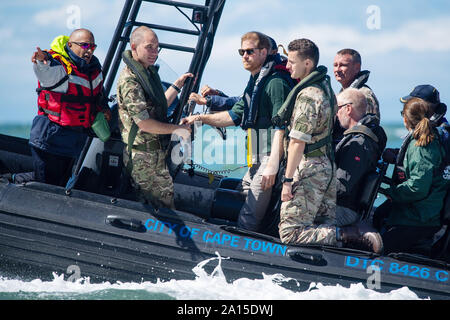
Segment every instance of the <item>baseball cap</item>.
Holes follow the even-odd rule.
[[[435,104],[440,103],[440,99],[438,90],[432,86],[430,85],[419,85],[414,88],[414,89],[409,95],[404,97],[400,98],[401,103],[405,103],[409,100],[414,97],[420,98],[430,103]]]

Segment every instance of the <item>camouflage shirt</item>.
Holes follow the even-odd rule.
[[[359,90],[363,93],[366,98],[367,102],[367,109],[366,113],[371,113],[375,114],[380,120],[380,114],[379,103],[373,91],[367,86],[362,86]]]
[[[380,120],[380,112],[379,103],[377,98],[371,88],[366,85],[364,85],[358,90],[362,92],[366,98],[367,103],[367,107],[366,114],[370,114],[368,113],[375,114]],[[340,91],[341,93],[344,89],[342,87]]]
[[[331,121],[330,122],[330,117],[334,117],[337,111],[337,104],[334,103],[335,108],[331,111],[330,101],[329,97],[334,97],[334,92],[326,92],[318,85],[312,85],[301,90],[297,96],[289,130],[289,137],[303,141],[307,144],[312,144],[326,137],[329,133]],[[324,146],[318,150],[325,155],[326,153],[326,147]],[[323,83],[323,88],[328,88],[327,84]]]
[[[131,71],[129,67],[125,66],[119,77],[117,85],[117,91],[118,111],[120,120],[119,124],[123,140],[126,144],[128,141],[128,137],[133,121],[137,124],[141,121],[149,119],[155,119],[155,109],[151,102],[146,97],[143,88],[139,83],[135,74]],[[158,135],[145,132],[138,130],[134,143],[134,145],[144,145],[150,142],[159,141]]]

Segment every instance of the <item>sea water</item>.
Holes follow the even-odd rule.
[[[333,286],[326,286],[319,282],[311,284],[308,290],[304,291],[288,289],[282,284],[295,280],[287,278],[281,274],[261,274],[261,279],[251,279],[243,278],[232,281],[227,280],[226,276],[223,272],[221,266],[222,257],[217,252],[217,257],[200,262],[192,271],[195,276],[195,280],[177,280],[135,283],[110,282],[96,283],[91,283],[89,278],[81,278],[74,282],[65,280],[64,274],[52,273],[53,280],[45,281],[38,279],[27,281],[20,279],[7,277],[2,273],[0,260],[0,299],[41,300],[171,300],[311,300],[323,299],[332,300],[350,299],[355,300],[414,300],[419,299],[417,295],[406,287],[386,293],[382,293],[365,288],[362,283],[356,283],[347,288],[339,285]],[[399,147],[401,143],[401,136],[405,134],[404,128],[400,124],[384,125],[387,134],[389,147]],[[29,134],[29,125],[0,125],[0,133],[12,135],[26,138]],[[215,263],[216,267],[212,273],[208,274],[203,266],[209,263]],[[242,174],[242,170],[235,170],[229,175],[237,177]],[[212,165],[211,169],[220,169],[220,167]]]

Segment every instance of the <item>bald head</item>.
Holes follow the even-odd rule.
[[[157,41],[159,39],[158,38],[155,32],[151,29],[145,26],[140,26],[133,31],[130,37],[130,44],[135,46],[139,45],[143,41],[145,37],[149,37],[156,38]]]
[[[69,41],[80,41],[81,43],[80,39],[84,39],[89,38],[90,42],[95,43],[94,35],[93,34],[90,30],[86,29],[75,29],[71,34],[69,38]]]
[[[75,29],[71,34],[69,38],[68,46],[72,51],[74,53],[79,57],[83,59],[89,64],[92,58],[93,54],[96,47],[95,45],[95,41],[93,33],[87,29]],[[86,44],[90,44],[92,46],[87,47]]]
[[[142,26],[135,29],[132,33],[130,37],[130,43],[133,59],[137,61],[147,68],[155,63],[158,57],[159,51],[159,42],[157,36],[153,30],[145,26]]]

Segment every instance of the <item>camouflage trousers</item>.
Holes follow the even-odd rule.
[[[139,199],[140,201],[149,203],[159,207],[175,208],[174,203],[174,188],[172,178],[168,170],[166,162],[166,152],[162,150],[158,150],[150,152],[134,151],[133,149],[133,168],[131,174],[132,181],[135,187],[138,191]],[[128,156],[124,156],[124,159],[128,159]]]
[[[337,245],[336,236],[336,220],[335,216],[336,200],[336,175],[329,160],[326,156],[304,159],[303,158],[294,176],[294,180],[292,189],[293,199],[282,203],[280,213],[279,234],[283,243],[294,244],[314,244]]]

